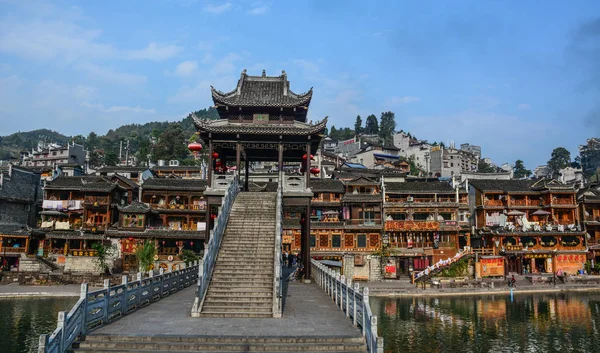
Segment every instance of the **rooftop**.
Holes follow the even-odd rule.
[[[50,190],[71,190],[95,192],[111,192],[114,188],[119,187],[117,183],[112,181],[105,177],[99,176],[75,176],[71,177],[61,176],[45,184],[45,189]]]
[[[392,194],[395,193],[455,193],[455,191],[448,182],[432,181],[428,182],[418,181],[413,182],[386,182],[385,187],[386,193]]]
[[[207,185],[207,181],[200,179],[191,179],[169,178],[151,178],[146,180],[142,186],[144,190],[176,190],[199,191],[204,191]]]

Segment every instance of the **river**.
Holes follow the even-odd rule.
[[[56,297],[52,298],[30,298],[8,299],[0,299],[0,352],[5,353],[22,353],[37,352],[39,334],[50,333],[56,328],[58,312],[62,310],[67,311],[76,303],[78,297]]]
[[[572,293],[561,292],[553,294],[515,294],[513,299],[508,295],[398,298],[371,298],[372,311],[379,317],[379,333],[384,339],[385,352],[419,353],[432,352],[600,352],[600,292]]]

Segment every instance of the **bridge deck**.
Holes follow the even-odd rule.
[[[148,335],[221,336],[266,337],[282,336],[347,337],[356,337],[361,336],[360,330],[352,325],[351,320],[347,318],[315,283],[309,284],[304,284],[296,282],[283,282],[284,305],[282,319],[266,318],[191,318],[190,313],[194,297],[194,286],[174,294],[102,328],[94,331],[89,335],[149,336]]]

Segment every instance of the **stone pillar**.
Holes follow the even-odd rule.
[[[245,162],[245,172],[244,189],[245,191],[249,191],[249,167],[250,161],[247,155]]]
[[[283,144],[281,143],[279,143],[278,150],[278,171],[281,172],[283,171]]]

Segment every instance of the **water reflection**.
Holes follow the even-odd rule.
[[[62,310],[69,310],[76,302],[78,298],[33,298],[29,299],[0,299],[0,352],[5,353],[14,353],[37,352],[38,340],[40,334],[50,332],[56,328],[57,318],[57,313]]]
[[[385,352],[585,352],[600,352],[600,334],[598,330],[600,322],[600,293],[595,292],[584,293],[528,294],[516,293],[512,301],[509,295],[477,296],[394,298],[371,298],[371,306],[379,319],[379,333],[385,338]]]

